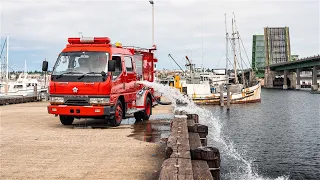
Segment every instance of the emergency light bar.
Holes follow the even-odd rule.
[[[143,48],[132,46],[123,46],[124,49],[133,50],[135,52],[148,52],[153,49]]]
[[[68,38],[69,45],[70,44],[109,44],[111,42],[110,38],[106,37],[84,37],[80,38]]]

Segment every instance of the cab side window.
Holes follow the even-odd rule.
[[[114,78],[114,79],[118,77],[122,72],[122,68],[121,57],[119,56],[114,56],[113,55],[112,60],[115,60],[116,61],[116,65],[115,70],[112,74],[112,75]]]
[[[125,56],[124,59],[127,73],[128,72],[133,72],[133,70],[132,57]]]

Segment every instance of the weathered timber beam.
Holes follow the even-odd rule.
[[[196,180],[214,180],[211,173],[209,169],[209,167],[206,161],[200,160],[192,160],[191,163],[192,163],[193,175],[193,179]]]
[[[203,160],[207,161],[209,167],[212,175],[214,179],[220,179],[220,154],[218,149],[213,147],[199,147],[195,149],[191,149],[191,159],[194,160]]]
[[[193,178],[193,174],[191,161],[190,159],[176,158],[170,158],[168,159],[167,159],[163,162],[159,178],[159,180],[192,180]]]

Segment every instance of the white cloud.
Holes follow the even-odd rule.
[[[251,59],[251,43],[253,34],[263,34],[263,27],[270,26],[289,26],[292,51],[301,56],[309,56],[319,53],[319,1],[215,1],[209,0],[205,1],[193,0],[155,0],[155,40],[159,50],[157,54],[159,61],[159,67],[173,68],[166,67],[170,60],[167,56],[169,52],[177,57],[184,57],[188,49],[192,51],[194,59],[201,60],[202,43],[201,32],[202,28],[204,52],[204,64],[208,67],[215,68],[216,63],[224,67],[224,62],[218,62],[225,52],[225,46],[224,13],[227,13],[229,34],[231,30],[232,11],[236,16],[238,29],[246,46],[247,53]],[[22,51],[31,50],[39,50],[43,47],[44,54],[53,55],[47,59],[55,60],[56,56],[65,45],[68,37],[78,36],[78,32],[82,32],[85,36],[109,36],[113,42],[119,41],[126,45],[133,45],[147,47],[151,45],[151,6],[147,0],[131,1],[121,1],[95,0],[91,1],[79,0],[34,0],[13,0],[5,2],[1,1],[1,34],[10,33],[10,39],[15,39],[11,44],[13,49]]]

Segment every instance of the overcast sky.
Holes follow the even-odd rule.
[[[224,14],[227,13],[228,32],[231,32],[231,25],[232,11],[236,16],[237,26],[251,63],[252,43],[252,34],[263,34],[263,28],[267,26],[272,27],[281,27],[288,26],[290,31],[291,49],[292,54],[297,54],[301,57],[315,55],[320,53],[319,43],[320,39],[319,0],[309,0],[283,1],[279,0],[259,1],[250,1],[180,0],[155,0],[155,42],[158,48],[156,55],[159,61],[157,69],[167,69],[178,68],[167,55],[171,53],[183,68],[185,63],[184,57],[187,53],[199,67],[202,63],[202,49],[203,53],[203,63],[206,68],[225,68],[225,35]],[[68,37],[77,37],[81,31],[84,36],[109,36],[113,44],[118,41],[125,45],[131,45],[143,47],[150,47],[152,42],[151,19],[152,10],[148,0],[129,0],[125,1],[117,0],[92,0],[88,1],[82,0],[0,0],[1,16],[0,26],[2,39],[1,43],[3,46],[3,39],[8,33],[10,37],[10,43],[9,66],[15,70],[21,70],[26,59],[28,70],[41,69],[41,62],[45,57],[52,66],[60,52],[65,47]],[[203,38],[203,50],[202,47],[202,36]]]

